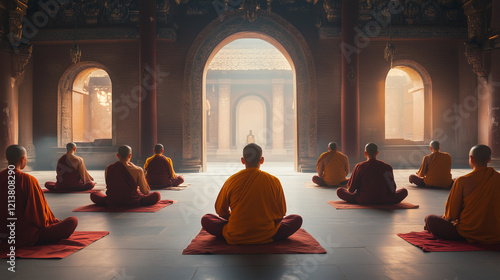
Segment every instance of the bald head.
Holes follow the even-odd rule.
[[[6,158],[8,162],[9,165],[16,165],[21,159],[27,155],[25,148],[19,145],[10,145],[6,150]]]
[[[247,166],[251,167],[255,167],[259,165],[262,157],[262,148],[258,145],[254,143],[249,143],[251,144],[246,145],[243,150],[243,157],[245,161]]]
[[[488,146],[484,145],[477,145],[473,147],[472,147],[469,154],[474,160],[477,166],[487,166],[491,158],[491,150]]]
[[[161,144],[156,144],[154,148],[154,152],[157,154],[159,154],[163,152],[164,148],[165,147]]]
[[[378,149],[377,145],[374,143],[368,143],[365,147],[365,151],[369,157],[373,157],[377,155]]]
[[[120,159],[121,160],[126,160],[131,153],[132,153],[132,149],[131,147],[127,145],[123,145],[118,148],[118,156]]]
[[[437,141],[434,140],[429,143],[431,144],[429,144],[432,149],[437,151],[438,150],[440,149],[440,143]]]
[[[333,151],[335,151],[337,148],[338,147],[336,142],[330,142],[328,146],[329,149]]]
[[[71,142],[69,144],[68,142],[66,146],[67,152],[71,152],[77,147],[75,143]]]

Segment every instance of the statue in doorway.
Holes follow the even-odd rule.
[[[252,133],[252,130],[250,130],[249,133],[249,135],[247,135],[247,144],[254,143],[255,143],[255,137]]]

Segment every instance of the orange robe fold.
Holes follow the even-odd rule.
[[[143,195],[138,190],[138,184],[132,175],[126,167],[119,161],[118,161],[113,164],[109,165],[106,169],[106,181],[107,189],[106,193],[107,197],[107,203],[108,207],[140,207],[140,200]]]
[[[445,208],[445,214],[444,218],[451,221],[458,219],[457,229],[458,233],[470,242],[477,242],[487,244],[493,244],[500,243],[500,174],[490,167],[476,169],[470,173],[457,178],[450,192]],[[463,193],[467,186],[474,186],[472,192],[464,197]]]
[[[233,175],[226,181],[221,190],[214,206],[219,217],[228,218],[228,223],[224,226],[223,233],[224,237],[229,244],[260,244],[273,242],[272,238],[279,229],[280,223],[286,212],[286,203],[282,187],[280,181],[275,177],[256,168],[247,168]]]
[[[323,168],[323,174],[320,174],[322,178],[327,185],[332,186],[338,185],[342,182],[346,181],[346,177],[349,172],[349,162],[347,156],[337,151],[330,151],[321,154],[317,162],[317,170],[318,172],[322,166]]]
[[[452,182],[451,168],[451,164],[452,160],[450,154],[438,151],[436,151],[431,154],[424,157],[420,168],[417,174],[419,177],[423,177],[424,182],[427,186],[431,186],[445,188],[449,188]]]
[[[11,245],[17,247],[21,247],[27,245],[33,245],[39,240],[39,230],[57,222],[57,220],[49,207],[42,191],[36,178],[26,173],[16,170],[15,175],[15,216],[10,216],[7,210],[9,202],[8,191],[8,180],[14,179],[8,175],[7,169],[0,172],[0,206],[3,210],[0,213],[0,218],[2,221],[2,225],[0,229],[0,246]],[[10,234],[7,226],[9,217],[17,217],[15,232],[16,230],[15,240],[15,244],[7,244],[5,234]]]
[[[162,155],[156,154],[151,157],[147,159],[145,164],[144,169],[146,173],[146,179],[150,186],[164,186],[171,185],[171,180],[176,178],[176,176],[173,168],[173,164],[171,159]]]

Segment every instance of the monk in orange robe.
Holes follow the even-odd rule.
[[[77,147],[75,143],[69,143],[65,146],[67,150],[66,154],[59,158],[56,170],[57,174],[57,182],[46,182],[45,187],[51,191],[57,192],[58,191],[84,191],[91,190],[95,185],[94,180],[87,171],[83,159],[75,155]]]
[[[177,186],[183,183],[184,179],[182,175],[176,175],[173,168],[173,164],[171,159],[163,155],[164,149],[163,144],[157,144],[154,148],[155,154],[151,157],[147,159],[145,164],[144,169],[146,173],[146,179],[151,189],[161,189],[167,187],[173,186]]]
[[[477,242],[485,244],[500,244],[500,174],[492,168],[487,166],[491,159],[491,149],[485,145],[476,145],[470,150],[469,157],[469,164],[473,171],[456,179],[449,194],[445,207],[445,212],[444,216],[429,215],[425,219],[425,229],[429,231],[435,238],[439,239],[460,240],[465,239],[470,242]]]
[[[421,165],[419,170],[416,175],[413,174],[409,176],[409,182],[415,184],[420,187],[430,187],[447,188],[451,188],[453,182],[451,172],[451,164],[452,160],[450,155],[444,152],[440,152],[440,143],[437,141],[430,141],[430,148],[431,154],[424,157]]]
[[[318,176],[313,176],[312,181],[318,185],[323,186],[335,186],[344,185],[349,181],[345,178],[349,173],[349,162],[347,156],[338,151],[337,142],[330,142],[328,146],[328,152],[322,153],[319,158],[317,162],[317,168]]]
[[[49,207],[42,191],[36,178],[28,174],[20,171],[26,167],[27,162],[26,151],[22,146],[16,145],[10,145],[6,151],[6,155],[9,166],[8,168],[0,172],[0,207],[3,209],[0,212],[0,218],[2,222],[0,229],[0,248],[21,247],[56,242],[60,240],[69,238],[73,233],[78,223],[77,218],[71,217],[61,220],[56,219]]]
[[[260,166],[264,161],[261,147],[254,143],[245,146],[241,160],[246,168],[230,177],[222,187],[215,204],[215,208],[218,215],[210,214],[204,215],[201,221],[203,228],[209,233],[231,244],[262,244],[285,239],[297,231],[302,226],[302,218],[298,215],[290,215],[285,217],[286,209],[286,203],[282,187],[278,178],[260,170]]]
[[[357,204],[395,204],[400,202],[407,197],[408,192],[405,188],[397,190],[396,184],[394,180],[393,170],[390,165],[376,158],[379,153],[376,143],[368,143],[365,147],[365,153],[366,161],[356,165],[347,184],[347,189],[343,188],[336,189],[338,197],[349,203]]]
[[[110,208],[125,207],[132,208],[142,206],[155,204],[160,200],[161,196],[159,192],[154,192],[150,193],[150,188],[147,182],[142,168],[137,166],[130,162],[132,154],[132,148],[126,145],[119,147],[117,157],[120,160],[107,166],[105,170],[105,178],[107,187],[106,196],[100,192],[95,192],[91,193],[90,197],[93,202],[100,206],[105,206]]]

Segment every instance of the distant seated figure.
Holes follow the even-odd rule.
[[[347,190],[344,188],[337,189],[337,196],[349,203],[358,204],[397,204],[407,197],[408,192],[405,188],[397,190],[396,184],[394,180],[393,170],[390,165],[376,158],[379,153],[377,145],[373,143],[368,143],[365,147],[365,154],[367,161],[359,163],[356,165],[347,184]]]
[[[250,130],[248,135],[247,136],[247,144],[254,143],[255,143],[255,137],[252,133],[252,130]]]
[[[349,181],[345,178],[349,173],[349,162],[347,156],[338,151],[338,147],[336,142],[330,142],[328,146],[328,151],[321,154],[317,162],[317,168],[318,176],[313,176],[312,181],[318,185],[323,186],[333,186],[344,185]]]
[[[6,156],[9,166],[8,168],[0,172],[0,206],[2,210],[0,213],[0,218],[2,222],[0,229],[0,248],[7,248],[13,246],[16,248],[40,244],[51,243],[68,238],[72,235],[78,224],[77,217],[69,217],[61,221],[56,219],[48,205],[37,179],[30,175],[21,171],[27,164],[26,150],[22,146],[16,145],[10,145],[6,151]],[[15,230],[15,239],[8,239],[11,234],[11,230]],[[14,217],[17,220],[7,220]],[[13,228],[8,226],[14,224]]]
[[[66,154],[59,158],[56,170],[57,173],[56,182],[46,182],[45,187],[51,191],[84,191],[91,190],[95,185],[94,180],[88,173],[82,158],[75,155],[77,148],[76,143],[69,143],[65,146],[67,150]]]
[[[231,176],[224,184],[216,200],[215,209],[218,215],[208,214],[202,217],[201,223],[203,228],[209,233],[231,244],[261,244],[286,239],[298,230],[302,224],[302,218],[298,215],[290,215],[285,217],[286,209],[286,203],[282,187],[278,178],[260,170],[260,166],[264,161],[261,147],[253,143],[245,146],[241,160],[246,168]]]
[[[440,152],[440,143],[437,141],[430,141],[430,148],[431,154],[424,157],[421,165],[419,170],[416,175],[413,174],[409,176],[409,182],[415,184],[420,187],[424,187],[429,186],[443,188],[451,188],[453,182],[451,172],[451,164],[452,160],[450,155],[444,152]]]
[[[164,146],[161,144],[157,144],[154,148],[155,154],[146,160],[144,167],[146,174],[146,179],[151,189],[160,189],[166,187],[173,186],[177,186],[183,183],[184,179],[182,175],[176,175],[173,168],[173,164],[171,159],[163,155],[164,150]]]
[[[491,149],[485,145],[477,145],[471,148],[469,155],[469,164],[473,171],[456,179],[449,194],[445,207],[445,212],[444,216],[429,215],[425,219],[425,227],[436,239],[460,240],[465,239],[470,242],[477,242],[485,244],[500,244],[500,174],[491,167],[487,166],[491,159]]]
[[[110,208],[125,207],[130,207],[130,208],[155,204],[159,201],[161,197],[159,192],[154,192],[150,193],[150,188],[147,182],[142,168],[136,166],[130,162],[132,154],[132,147],[125,145],[119,147],[117,157],[120,160],[107,166],[105,170],[105,178],[107,187],[106,196],[100,192],[95,192],[91,193],[90,197],[93,202],[99,206],[106,206]]]

